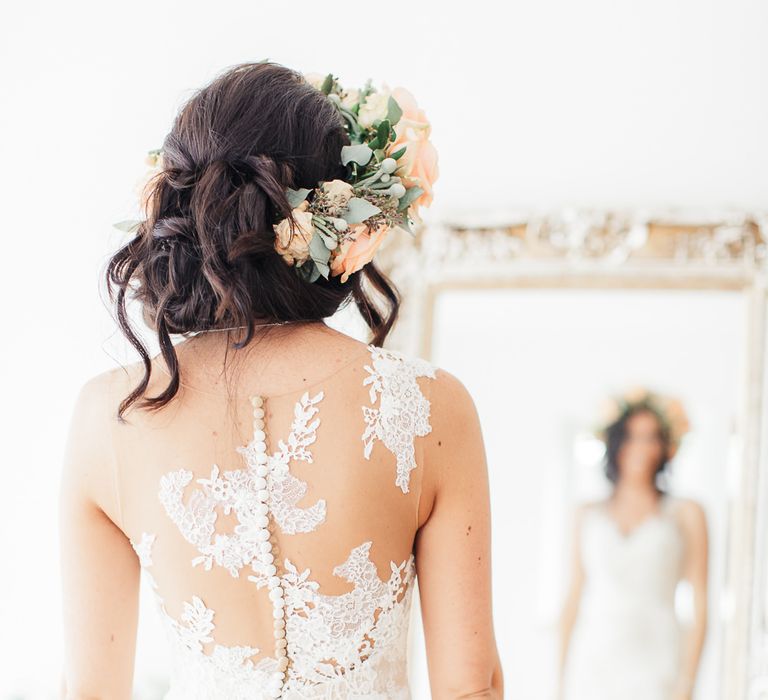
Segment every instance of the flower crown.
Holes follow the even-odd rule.
[[[639,386],[631,388],[621,395],[605,398],[601,404],[599,422],[593,426],[593,433],[600,439],[605,441],[608,428],[630,411],[642,408],[650,409],[658,418],[669,436],[670,441],[669,460],[675,455],[684,435],[690,430],[690,424],[683,405],[678,399],[654,392]]]
[[[304,78],[327,97],[341,115],[350,143],[341,148],[340,163],[347,167],[344,179],[321,181],[313,190],[285,188],[292,214],[274,225],[276,252],[307,281],[314,282],[320,277],[341,276],[342,283],[371,260],[390,230],[401,229],[414,236],[411,222],[420,223],[419,206],[428,207],[432,201],[432,187],[438,176],[437,153],[430,140],[431,125],[411,94],[402,87],[374,89],[369,78],[362,89],[343,89],[333,74],[307,73]],[[144,187],[163,167],[161,148],[149,152],[146,161],[151,169],[144,181]],[[140,222],[124,221],[114,225],[122,231],[135,231]],[[142,186],[139,197],[145,202]]]

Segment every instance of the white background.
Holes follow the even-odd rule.
[[[60,661],[56,497],[59,463],[71,405],[81,382],[114,365],[119,343],[99,292],[101,267],[119,240],[110,224],[131,215],[134,182],[143,174],[145,151],[160,144],[181,101],[225,67],[241,61],[269,58],[303,71],[333,71],[346,85],[361,85],[367,77],[410,88],[432,121],[441,174],[428,220],[461,215],[480,218],[513,209],[555,209],[565,205],[587,206],[764,207],[768,188],[767,4],[761,0],[529,0],[525,2],[453,4],[433,1],[402,4],[202,2],[61,3],[31,1],[3,5],[0,16],[0,203],[2,207],[2,284],[3,490],[0,529],[3,574],[0,591],[0,697],[44,697],[56,685]],[[472,313],[487,326],[498,322],[497,310],[479,305]],[[513,343],[499,362],[514,362],[517,350]]]

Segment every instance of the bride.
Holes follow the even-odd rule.
[[[154,170],[142,193],[143,219],[121,226],[133,234],[107,265],[107,281],[121,330],[141,357],[138,363],[99,374],[82,385],[71,420],[60,490],[60,527],[65,631],[64,698],[130,699],[132,692],[140,573],[147,577],[174,656],[166,699],[409,699],[406,654],[411,596],[418,581],[433,698],[502,698],[502,676],[492,624],[489,489],[483,438],[474,402],[459,379],[425,360],[382,347],[398,312],[398,292],[371,260],[385,236],[408,235],[420,207],[429,205],[438,168],[426,118],[407,90],[344,90],[333,76],[306,76],[265,60],[233,67],[197,92],[182,108],[161,148],[149,154]],[[368,344],[331,329],[323,320],[353,302],[372,332]],[[135,299],[161,350],[152,357],[127,313],[128,300]]]
[[[690,700],[704,639],[707,614],[707,535],[704,511],[696,501],[672,497],[660,488],[658,478],[673,456],[688,422],[678,402],[641,389],[615,402],[606,426],[600,432],[606,444],[606,473],[614,488],[608,500],[584,504],[577,509],[574,530],[571,583],[561,617],[561,697],[566,700]],[[693,585],[695,622],[684,636],[679,626],[674,609],[675,588],[682,577]]]

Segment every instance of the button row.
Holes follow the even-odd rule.
[[[268,688],[271,698],[281,698],[288,665],[284,591],[275,564],[275,556],[277,549],[274,545],[274,538],[269,529],[270,525],[268,499],[267,478],[269,471],[264,417],[263,398],[257,395],[250,398],[253,408],[253,445],[256,452],[256,478],[253,483],[257,491],[257,498],[259,502],[256,537],[259,542],[259,559],[261,571],[267,578],[268,593],[273,609],[273,631],[275,642],[275,655],[278,661],[277,669],[274,673]]]

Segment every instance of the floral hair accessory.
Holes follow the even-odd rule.
[[[345,178],[319,182],[314,189],[285,189],[292,215],[274,225],[276,252],[308,282],[339,275],[342,283],[369,262],[391,230],[400,228],[413,236],[412,222],[421,223],[419,209],[433,203],[433,185],[439,174],[436,151],[430,140],[431,125],[409,91],[401,87],[375,89],[369,79],[362,89],[344,89],[332,74],[307,73],[304,78],[327,97],[340,113],[351,144],[341,147],[340,164],[347,167]],[[142,210],[146,211],[149,184],[163,168],[162,149],[148,152],[146,162],[150,170],[136,188]],[[123,231],[135,231],[140,221],[123,221],[114,225]]]
[[[630,412],[642,409],[647,409],[651,411],[657,416],[670,440],[669,460],[675,455],[684,436],[690,429],[690,423],[682,403],[678,399],[657,393],[640,386],[630,388],[623,395],[605,398],[601,404],[599,421],[593,428],[593,433],[601,440],[605,441],[608,428]]]
[[[284,219],[276,225],[275,250],[308,281],[340,275],[342,283],[371,260],[390,230],[403,229],[412,235],[411,218],[420,223],[419,208],[432,203],[432,187],[438,176],[437,154],[429,139],[431,126],[411,94],[402,87],[375,89],[369,79],[362,89],[344,89],[332,74],[323,75],[311,73],[304,75],[305,79],[328,97],[342,116],[351,143],[341,148],[340,161],[347,169],[346,178],[320,182],[314,189],[286,190],[292,210],[292,219]]]

